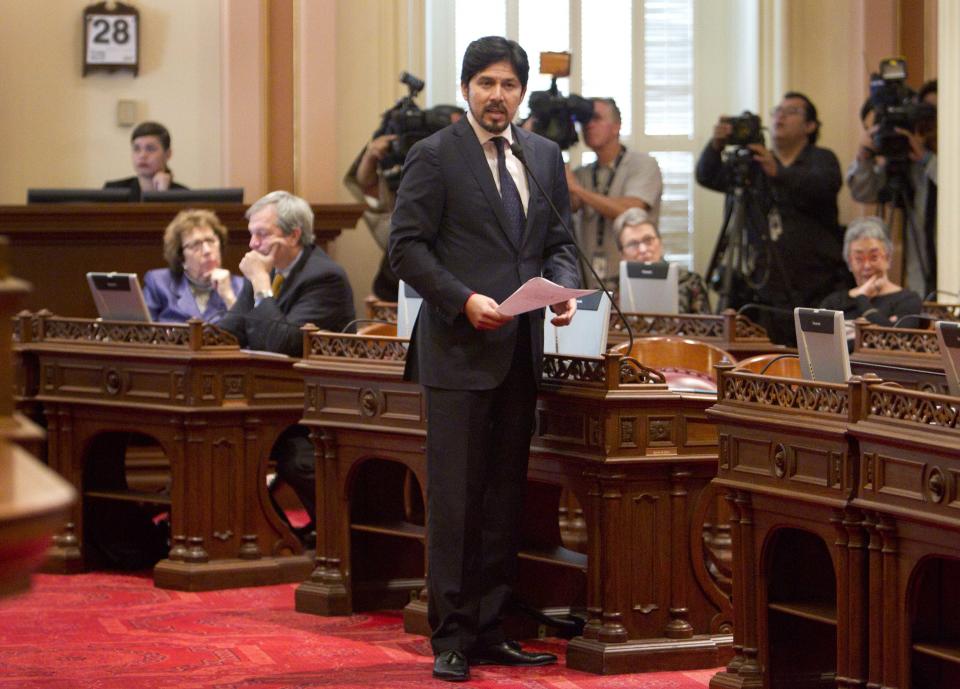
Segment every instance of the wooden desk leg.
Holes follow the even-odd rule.
[[[310,436],[317,454],[316,476],[317,534],[315,567],[309,578],[298,586],[295,596],[295,609],[299,612],[328,616],[352,614],[352,601],[342,567],[341,545],[345,539],[349,544],[349,507],[340,484],[337,450],[336,431],[332,429],[312,427]]]

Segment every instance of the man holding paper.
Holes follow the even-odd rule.
[[[569,198],[559,149],[553,142],[510,125],[526,89],[529,67],[526,54],[518,44],[501,37],[486,37],[469,44],[463,60],[460,88],[469,106],[467,117],[415,145],[408,154],[392,221],[389,249],[393,271],[424,297],[408,351],[406,376],[424,385],[427,409],[429,606],[435,677],[458,682],[469,678],[469,664],[543,665],[557,661],[551,654],[525,652],[505,637],[500,623],[516,577],[519,525],[542,354],[543,313],[539,309],[516,316],[502,315],[497,306],[526,281],[540,275],[564,287],[578,287],[579,277],[573,242],[509,146],[518,143],[531,170],[569,223]],[[569,325],[577,307],[574,298],[552,305],[554,325]]]

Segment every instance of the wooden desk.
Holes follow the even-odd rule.
[[[55,538],[48,563],[53,571],[75,572],[84,566],[83,535],[83,506],[95,499],[124,500],[170,506],[173,548],[153,571],[157,587],[198,590],[301,581],[311,570],[311,561],[269,503],[265,480],[269,452],[279,433],[302,418],[303,383],[288,357],[240,352],[232,336],[197,320],[186,324],[133,324],[39,316],[22,320],[20,349],[32,358],[38,370],[35,400],[42,404],[48,422],[49,442],[48,463],[82,495],[67,524]],[[82,482],[90,444],[99,434],[121,431],[138,432],[155,438],[171,464],[170,494],[144,494],[133,491],[91,492]]]
[[[855,322],[854,350],[850,358],[852,372],[857,375],[875,373],[884,380],[896,382],[906,387],[944,394],[948,392],[939,346],[935,330],[897,328],[873,325],[862,318]]]
[[[717,404],[706,413],[717,423],[720,448],[719,471],[714,483],[725,492],[732,511],[734,632],[734,659],[710,681],[711,688],[748,687],[863,687],[867,676],[866,642],[867,634],[866,593],[867,541],[862,526],[863,516],[850,504],[858,484],[857,457],[850,445],[846,427],[864,415],[867,382],[855,377],[846,385],[819,383],[733,371],[731,366],[720,365]]]
[[[584,634],[568,646],[567,666],[599,673],[713,667],[730,655],[730,601],[706,565],[703,525],[714,501],[708,486],[716,468],[716,438],[704,414],[714,395],[669,392],[660,374],[610,354],[603,359],[547,357],[530,459],[519,594],[541,609],[585,609],[589,618]],[[318,537],[316,570],[297,591],[297,610],[319,614],[343,614],[367,606],[390,605],[415,597],[405,610],[405,628],[425,634],[423,489],[426,481],[424,446],[426,427],[421,387],[401,379],[406,344],[399,338],[306,333],[304,361],[297,365],[306,383],[305,419],[318,445]],[[558,525],[558,500],[563,487],[573,492],[584,509],[588,538],[587,557],[563,546]]]
[[[178,212],[189,205],[170,203],[146,203],[112,204],[34,204],[23,206],[0,206],[0,228],[10,238],[11,258],[21,277],[33,284],[33,293],[25,299],[25,307],[35,311],[46,307],[61,316],[95,317],[97,312],[86,284],[85,274],[89,271],[118,271],[138,273],[142,277],[147,270],[164,266],[162,243],[163,231]],[[323,246],[335,239],[342,229],[354,227],[364,208],[358,204],[314,204],[316,242]],[[223,264],[234,272],[248,246],[244,204],[205,204],[204,207],[214,211],[231,232],[231,239],[224,253]]]
[[[728,352],[739,360],[760,354],[775,353],[797,353],[796,349],[772,343],[763,328],[730,308],[720,315],[701,314],[672,314],[624,313],[635,337],[672,336],[681,336],[715,345]],[[386,302],[369,296],[365,301],[367,319],[396,323],[397,318],[397,305],[393,302]],[[629,340],[623,321],[616,312],[612,312],[608,337],[608,349]]]
[[[909,688],[960,687],[960,499],[958,493],[960,470],[960,398],[871,384],[867,392],[866,413],[849,428],[860,449],[859,476],[852,505],[862,512],[869,537],[869,686]]]
[[[721,314],[674,314],[624,313],[635,337],[644,337],[669,335],[689,338],[715,345],[728,352],[739,360],[760,354],[775,353],[796,353],[797,349],[772,343],[763,328],[729,308]],[[628,337],[623,321],[612,311],[608,341],[610,346],[627,341]]]

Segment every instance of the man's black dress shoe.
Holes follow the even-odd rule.
[[[530,666],[539,666],[557,663],[557,658],[554,654],[546,653],[524,652],[518,642],[510,640],[506,640],[500,643],[485,647],[471,654],[470,662],[479,665]]]
[[[465,681],[469,679],[470,675],[468,662],[464,654],[456,650],[449,650],[441,653],[435,657],[433,669],[433,677],[441,680],[454,682]]]

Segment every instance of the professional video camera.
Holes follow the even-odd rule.
[[[394,192],[399,186],[405,156],[416,142],[449,125],[455,114],[463,115],[463,110],[456,106],[440,105],[424,110],[417,105],[414,99],[425,86],[424,81],[404,71],[400,76],[400,82],[408,87],[409,93],[383,114],[380,127],[374,133],[373,138],[390,133],[398,137],[392,141],[389,152],[379,163],[382,177]]]
[[[890,58],[880,61],[879,72],[871,75],[870,88],[870,99],[875,115],[875,124],[880,125],[874,136],[874,144],[878,155],[885,156],[888,160],[888,174],[890,170],[890,163],[906,163],[910,152],[910,144],[906,137],[895,130],[898,128],[913,132],[917,130],[919,124],[936,119],[936,112],[933,106],[917,102],[915,92],[906,85],[907,68],[906,61],[901,58]]]
[[[541,52],[540,57],[540,74],[548,74],[552,77],[550,89],[544,91],[532,92],[529,97],[529,106],[533,124],[533,131],[555,142],[565,151],[579,140],[574,123],[578,122],[583,126],[593,118],[593,102],[576,94],[561,96],[557,86],[557,78],[569,76],[571,57],[569,52]]]

